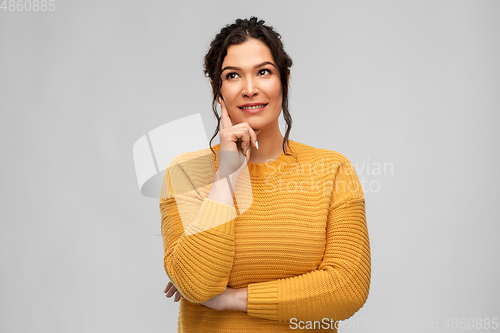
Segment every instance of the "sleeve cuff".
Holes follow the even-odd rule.
[[[278,293],[278,282],[274,280],[265,282],[249,284],[247,287],[248,296],[247,307],[247,314],[251,316],[273,320],[278,320],[278,301],[277,297]]]
[[[190,235],[205,231],[210,229],[214,229],[228,235],[234,235],[234,221],[237,216],[235,207],[213,200],[205,198],[202,203],[196,218],[191,222],[185,230],[186,235]]]

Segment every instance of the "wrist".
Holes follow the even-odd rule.
[[[229,184],[231,184],[231,187],[233,188],[233,192],[239,177],[239,173],[241,172],[236,171],[231,174],[223,176],[220,175],[222,174],[218,172],[220,171],[216,171],[214,176],[214,180],[213,183],[220,182],[218,181],[224,180]]]
[[[232,289],[231,297],[231,301],[230,310],[244,311],[245,313],[247,310],[247,299],[248,301],[247,287],[243,287],[245,288]]]

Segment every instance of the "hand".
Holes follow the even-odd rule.
[[[235,289],[227,287],[225,291],[218,295],[202,303],[204,305],[212,309],[220,311],[227,310],[247,311],[247,302],[248,296],[247,287]]]
[[[201,304],[205,305],[205,306],[215,310],[221,311],[226,310],[228,309],[229,297],[229,296],[231,292],[231,288],[227,288],[225,291],[202,303]]]
[[[173,296],[175,293],[174,302],[178,302],[179,301],[181,297],[183,297],[173,284],[173,283],[169,281],[169,282],[164,290],[164,293],[166,293],[166,297],[169,298]]]
[[[251,145],[256,147],[257,138],[257,134],[261,131],[252,129],[248,122],[244,122],[234,125],[232,123],[226,107],[225,101],[221,98],[219,100],[221,107],[221,116],[222,128],[219,133],[220,141],[220,156],[219,175],[221,179],[236,172],[239,174],[250,158]],[[240,152],[245,156],[245,160],[241,160],[239,152]]]

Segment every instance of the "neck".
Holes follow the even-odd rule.
[[[257,149],[253,146],[251,146],[250,157],[248,163],[264,163],[272,161],[279,157],[283,151],[283,137],[279,129],[278,121],[274,125],[266,128],[261,129],[257,136],[258,146],[259,144],[259,149]]]

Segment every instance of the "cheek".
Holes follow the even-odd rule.
[[[281,99],[282,95],[281,87],[281,83],[278,78],[269,83],[267,90],[269,92],[270,98],[272,95],[272,98],[276,100]]]
[[[238,92],[235,86],[234,85],[222,84],[220,92],[222,96],[223,96],[226,101],[234,100],[237,97],[238,93]]]

